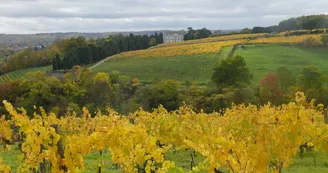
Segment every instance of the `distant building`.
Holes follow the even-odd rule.
[[[163,35],[163,39],[164,43],[173,42],[182,42],[184,37],[184,35],[182,34],[175,33],[173,34],[165,34]]]

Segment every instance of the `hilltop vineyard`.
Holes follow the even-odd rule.
[[[220,51],[222,47],[231,46],[238,44],[301,44],[305,43],[309,41],[313,44],[318,45],[322,44],[320,40],[322,35],[318,34],[297,36],[292,36],[284,37],[286,36],[281,36],[264,37],[259,34],[252,36],[250,36],[255,34],[249,34],[247,35],[239,35],[231,36],[231,38],[238,38],[236,39],[229,40],[228,36],[225,36],[226,41],[212,42],[208,40],[214,38],[209,38],[197,40],[185,41],[187,42],[168,43],[166,47],[164,43],[164,45],[157,48],[150,49],[125,52],[114,56],[113,59],[120,59],[143,58],[168,57],[172,57],[184,55],[191,55],[204,54],[215,53]],[[242,38],[248,36],[253,39],[244,39]],[[189,42],[195,42],[195,44],[189,44]],[[213,37],[217,39],[222,37]],[[203,44],[202,41],[207,41]],[[236,37],[238,36],[244,36],[242,37]]]

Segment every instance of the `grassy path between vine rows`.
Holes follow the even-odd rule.
[[[303,157],[298,156],[294,158],[292,165],[290,167],[283,170],[283,173],[321,173],[328,172],[328,155],[320,153],[309,152],[305,152]],[[122,171],[113,164],[110,159],[111,157],[110,152],[106,151],[101,157],[98,152],[94,152],[85,158],[85,171],[82,173],[93,173],[97,172],[98,168],[98,164],[104,161],[104,165],[103,173],[121,173]],[[175,153],[172,151],[168,153],[165,156],[167,160],[174,161],[178,167],[181,167],[186,172],[190,171],[191,158],[190,155],[191,151],[179,151]],[[16,147],[12,147],[11,151],[7,151],[2,153],[0,151],[0,157],[4,158],[4,162],[12,167],[14,173],[18,165],[18,156],[21,152]],[[199,164],[203,161],[203,157],[198,154],[196,154],[195,160],[195,164]]]

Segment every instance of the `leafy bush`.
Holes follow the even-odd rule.
[[[312,34],[323,34],[324,32],[324,30],[322,29],[316,29],[318,30],[313,30],[309,33]]]
[[[306,38],[303,42],[303,45],[307,47],[314,47],[322,45],[320,44],[322,43],[318,40],[312,37],[310,37]]]
[[[324,45],[324,46],[328,45],[328,35],[326,34],[325,34],[321,36],[321,41]]]
[[[308,34],[308,31],[294,31],[289,34],[292,36],[298,36]]]

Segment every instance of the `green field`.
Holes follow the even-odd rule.
[[[209,81],[212,74],[214,65],[221,59],[227,57],[232,47],[227,47],[222,49],[219,54],[209,54],[185,56],[180,56],[169,58],[130,59],[118,60],[111,60],[104,63],[94,69],[95,72],[106,72],[119,71],[124,75],[139,78],[140,81],[145,82],[149,82],[156,79],[174,79],[183,82],[187,80],[190,81],[196,81],[199,83],[206,83]],[[307,48],[298,46],[276,45],[246,45],[244,50],[242,47],[237,49],[234,55],[240,55],[244,57],[254,77],[252,83],[257,84],[261,78],[265,77],[265,74],[275,72],[277,68],[284,66],[288,68],[293,74],[295,76],[299,75],[302,69],[307,66],[312,64],[317,66],[326,74],[328,74],[328,69],[326,68],[328,64],[328,48]]]
[[[294,76],[299,75],[304,67],[312,64],[319,67],[323,73],[328,75],[328,68],[327,70],[328,62],[328,48],[308,48],[296,46],[270,45],[246,45],[244,50],[242,47],[237,49],[234,55],[240,55],[244,57],[248,66],[254,76],[253,81],[257,84],[261,78],[262,78],[268,73],[276,72],[277,68],[284,66],[290,70]]]
[[[25,78],[29,72],[35,72],[40,71],[44,72],[50,70],[52,70],[52,66],[42,66],[44,67],[29,68],[15,71],[11,72],[5,74],[0,76],[0,83],[4,82],[18,79],[23,78]]]
[[[302,158],[298,156],[293,159],[293,163],[290,167],[283,170],[284,173],[319,173],[328,172],[328,156],[320,153],[305,152]],[[105,151],[101,157],[98,152],[95,152],[86,157],[84,161],[85,165],[85,171],[82,173],[92,173],[97,172],[98,164],[103,161],[104,165],[103,172],[106,173],[121,173],[122,171],[114,165],[111,161],[111,156],[109,151]],[[170,160],[175,162],[177,166],[181,168],[186,172],[190,171],[191,167],[190,166],[191,162],[190,151],[179,151],[175,153],[173,151],[166,153],[165,160]],[[12,149],[3,153],[0,152],[0,157],[4,158],[4,163],[10,166],[14,173],[19,163],[18,160],[18,156],[20,153],[17,147],[12,147]],[[195,159],[195,164],[197,165],[202,162],[204,158],[197,153]],[[205,173],[206,171],[202,171]],[[224,171],[224,169],[221,170]]]
[[[182,82],[189,81],[196,81],[200,83],[207,83],[210,79],[215,63],[219,61],[222,57],[221,55],[229,54],[225,52],[222,52],[217,54],[199,55],[184,56],[180,56],[169,58],[156,58],[138,59],[110,60],[100,65],[92,70],[95,72],[105,72],[120,71],[121,74],[136,78],[143,82],[149,82],[158,79],[172,79],[177,80]],[[227,48],[222,51],[229,51]]]

